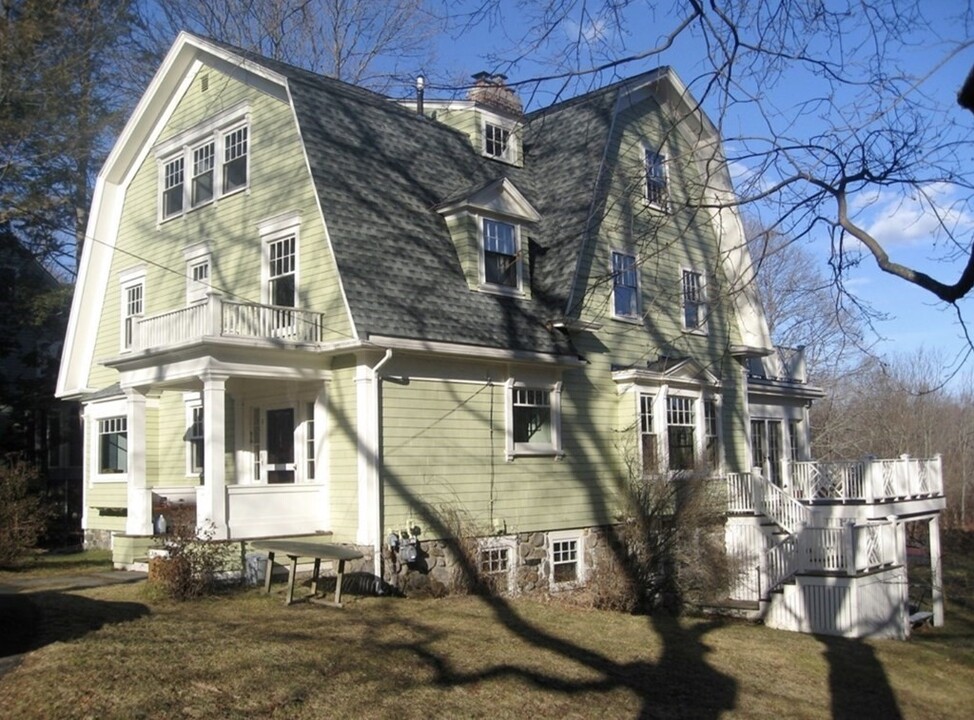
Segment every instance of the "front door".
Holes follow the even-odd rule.
[[[268,410],[266,414],[266,434],[267,438],[266,463],[267,483],[272,484],[295,483],[295,417],[293,408],[283,408],[285,409]]]
[[[761,468],[762,474],[774,484],[780,487],[782,483],[782,422],[778,420],[751,420],[752,465]]]

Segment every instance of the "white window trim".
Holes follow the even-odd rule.
[[[481,145],[480,150],[483,156],[490,159],[514,165],[518,164],[520,159],[520,134],[517,122],[494,114],[481,111],[480,118]],[[504,154],[500,156],[487,153],[487,124],[501,128],[509,133],[507,145]]]
[[[562,382],[543,383],[520,382],[510,378],[505,385],[505,416],[506,460],[511,461],[520,456],[550,456],[563,457],[561,430],[561,400]],[[551,444],[531,443],[514,443],[514,411],[513,400],[514,388],[525,388],[549,391],[551,426]]]
[[[86,455],[89,472],[89,477],[92,484],[113,483],[127,483],[129,473],[100,473],[100,421],[116,417],[125,417],[127,422],[127,435],[131,439],[131,430],[127,415],[128,407],[125,399],[91,404],[86,407],[84,413],[85,427],[89,429],[86,446],[87,450]]]
[[[637,387],[634,397],[636,406],[637,449],[639,461],[639,471],[642,475],[646,466],[646,459],[644,455],[642,439],[643,434],[642,425],[642,398],[650,398],[652,425],[650,429],[654,440],[656,453],[657,464],[664,466],[668,461],[665,451],[661,446],[659,398],[663,393],[658,391],[654,392],[648,389]]]
[[[193,425],[193,415],[195,410],[202,410],[202,399],[200,393],[184,393],[184,409],[185,417],[186,437],[184,442],[185,446],[185,473],[186,477],[199,477],[203,473],[203,468],[194,469],[192,462],[193,449],[189,433]],[[205,427],[203,439],[205,452]]]
[[[642,198],[646,206],[664,212],[669,212],[670,206],[670,191],[671,187],[668,164],[668,156],[663,147],[658,147],[643,143],[642,148],[642,154],[641,158],[643,179],[642,188]],[[650,199],[649,186],[649,176],[647,158],[647,153],[653,153],[661,159],[664,186],[664,198],[662,203]]]
[[[168,140],[158,144],[154,149],[157,165],[157,226],[179,218],[197,209],[218,203],[220,199],[242,192],[249,192],[251,185],[251,162],[253,146],[253,138],[249,104],[245,103],[234,107]],[[241,186],[225,192],[223,185],[223,169],[225,164],[224,147],[224,137],[238,129],[247,126],[246,182]],[[192,205],[192,187],[194,175],[193,151],[211,142],[214,143],[213,194],[211,199],[196,205]],[[165,217],[163,201],[166,165],[179,157],[183,157],[183,202],[181,211]]]
[[[524,256],[522,238],[522,227],[520,223],[510,218],[491,215],[474,215],[477,221],[478,257],[478,278],[479,290],[495,294],[520,297],[524,295]],[[515,245],[516,270],[517,282],[515,287],[495,284],[486,281],[486,259],[484,220],[513,226]]]
[[[708,297],[709,285],[707,273],[694,266],[681,266],[678,280],[680,304],[680,321],[683,331],[690,334],[709,335],[710,302]],[[685,273],[693,273],[699,277],[699,291],[703,299],[699,303],[702,312],[700,324],[692,328],[686,325],[686,309],[684,279]]]
[[[295,309],[301,308],[300,277],[301,265],[300,261],[301,253],[301,220],[299,215],[292,214],[272,218],[257,225],[261,239],[261,302],[265,304],[271,304],[270,289],[270,246],[275,242],[293,235],[295,240],[294,275],[295,297]]]
[[[507,579],[507,594],[512,595],[517,593],[517,562],[518,558],[516,537],[511,536],[481,537],[478,542],[478,553],[477,557],[478,571],[485,575],[497,575],[501,573],[485,573],[481,565],[480,553],[492,550],[506,550],[508,566],[506,571]]]
[[[124,271],[120,274],[119,281],[120,288],[119,293],[119,347],[121,353],[133,352],[132,348],[126,343],[126,324],[128,308],[128,293],[132,288],[142,285],[142,313],[136,316],[142,318],[146,317],[147,299],[147,293],[146,272],[144,268],[140,267]],[[133,326],[133,344],[137,337],[137,330]],[[137,320],[133,325],[137,327]]]
[[[202,301],[212,289],[213,264],[211,251],[206,243],[186,248],[183,252],[184,259],[186,266],[186,291],[187,305]],[[208,267],[208,278],[206,282],[201,282],[193,280],[193,268],[206,263]]]
[[[547,553],[549,586],[552,591],[570,590],[584,585],[587,579],[588,571],[585,561],[585,549],[583,535],[579,530],[549,531]],[[556,542],[574,541],[576,542],[576,577],[575,581],[555,582],[555,574],[554,547]]]
[[[611,294],[611,317],[616,320],[636,324],[641,324],[642,308],[640,266],[639,259],[637,254],[620,248],[610,248],[609,259],[609,274],[612,279]],[[616,287],[615,280],[616,275],[613,260],[615,255],[622,255],[633,259],[636,276],[636,312],[632,315],[620,315],[616,313],[615,292]]]
[[[668,431],[669,427],[668,406],[670,397],[681,397],[690,398],[693,402],[694,424],[694,444],[695,462],[706,458],[706,434],[705,401],[712,401],[715,406],[717,424],[718,460],[718,467],[710,470],[711,474],[719,474],[724,466],[725,455],[722,396],[708,386],[697,389],[680,387],[676,388],[666,384],[656,385],[635,385],[634,399],[637,439],[640,467],[643,466],[641,435],[641,414],[640,397],[651,396],[653,400],[653,431],[656,437],[657,453],[662,473],[672,474],[687,471],[681,470],[670,470],[669,441]]]

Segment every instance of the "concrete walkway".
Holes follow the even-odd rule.
[[[7,577],[0,580],[0,594],[14,594],[24,592],[55,591],[67,591],[137,582],[146,578],[148,573],[135,571],[106,571],[74,575],[58,575],[34,577],[16,578]]]

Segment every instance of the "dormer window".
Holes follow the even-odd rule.
[[[510,131],[490,122],[485,122],[484,133],[484,151],[489,156],[501,159],[506,159],[507,157],[510,139]]]
[[[518,163],[518,140],[515,122],[497,115],[484,113],[482,123],[482,152],[486,157],[513,164]]]
[[[483,223],[483,257],[484,279],[485,284],[517,289],[520,285],[520,264],[518,246],[518,227],[512,224],[484,218]]]

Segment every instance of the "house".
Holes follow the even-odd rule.
[[[904,517],[937,519],[943,496],[936,461],[923,461],[923,488],[914,461],[903,460],[904,495],[868,497],[809,461],[807,407],[821,393],[804,382],[800,353],[775,350],[749,283],[751,269],[739,218],[732,205],[710,211],[733,194],[717,133],[671,68],[661,68],[526,115],[502,77],[481,75],[466,100],[403,103],[206,39],[182,33],[152,81],[99,175],[57,393],[85,403],[85,527],[89,543],[111,544],[117,565],[131,565],[145,553],[165,502],[186,504],[220,538],[235,541],[313,534],[359,547],[368,558],[364,569],[400,589],[449,582],[439,542],[458,534],[477,539],[481,571],[499,577],[510,591],[583,584],[597,561],[602,530],[617,521],[619,482],[633,466],[679,475],[703,464],[730,489],[727,547],[746,567],[736,594],[762,612],[809,571],[841,585],[835,600],[859,582],[901,567]],[[859,539],[881,525],[896,546],[864,567],[806,568],[804,527]],[[902,619],[899,594],[874,611]],[[772,577],[757,569],[783,557],[787,566]],[[793,503],[808,508],[812,519],[782,515]],[[861,632],[858,614],[833,632]]]
[[[0,401],[0,462],[12,457],[22,459],[38,469],[43,489],[51,500],[54,514],[49,523],[45,543],[58,545],[77,544],[80,531],[81,492],[81,428],[79,403],[55,400],[53,396],[66,320],[69,292],[7,228],[0,226]]]

